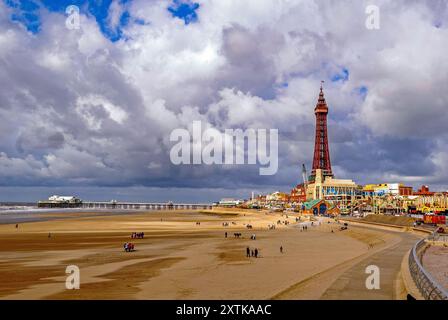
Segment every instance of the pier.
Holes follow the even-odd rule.
[[[193,210],[202,209],[212,209],[213,205],[211,204],[194,204],[172,203],[171,202],[165,203],[145,203],[123,202],[82,202],[79,207],[87,209],[116,209],[151,210],[180,210],[189,209]]]
[[[163,210],[202,209],[211,209],[214,205],[203,203],[174,203],[170,201],[164,203],[160,202],[126,202],[114,200],[108,201],[84,201],[74,196],[63,196],[53,195],[47,200],[39,201],[37,204],[39,208],[72,208],[95,209],[131,209],[137,210],[141,209],[148,210]]]

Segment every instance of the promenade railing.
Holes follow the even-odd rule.
[[[412,277],[416,284],[420,292],[426,300],[448,300],[448,291],[440,285],[422,265],[421,258],[428,245],[426,240],[435,240],[438,236],[435,232],[432,235],[425,239],[423,239],[417,242],[412,249],[411,253],[409,255],[409,264]]]

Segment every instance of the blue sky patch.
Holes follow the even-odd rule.
[[[357,88],[356,89],[358,93],[362,98],[364,101],[368,93],[368,88],[366,86],[362,86]]]
[[[114,42],[124,38],[123,32],[123,28],[131,22],[142,25],[149,24],[143,20],[133,20],[127,8],[127,4],[132,2],[132,0],[118,0],[123,9],[118,26],[111,27],[109,23],[109,9],[113,0],[16,0],[2,0],[6,5],[13,9],[10,20],[18,22],[25,26],[27,30],[38,35],[42,25],[40,15],[40,10],[45,9],[51,12],[56,12],[64,14],[67,7],[71,5],[78,6],[81,13],[95,18],[101,31],[105,37]],[[182,19],[186,25],[198,21],[197,11],[200,5],[190,0],[173,0],[167,9],[175,19]]]
[[[343,68],[340,73],[336,74],[331,77],[331,81],[334,82],[340,81],[344,82],[348,80],[349,78],[349,70],[345,68]]]
[[[283,82],[275,84],[275,87],[279,89],[281,89],[288,88],[289,84],[288,82]]]
[[[112,0],[56,0],[41,0],[37,1],[27,0],[3,0],[6,5],[13,9],[11,20],[20,22],[32,33],[36,34],[40,31],[41,23],[39,12],[43,7],[52,12],[56,12],[64,14],[67,7],[73,5],[78,6],[82,14],[95,17],[102,33],[109,39],[114,42],[120,40],[123,36],[123,32],[122,28],[126,26],[130,20],[130,15],[126,8],[126,4],[133,0],[120,0],[119,2],[124,8],[121,16],[119,25],[115,28],[111,28],[109,24],[108,17],[109,10]]]
[[[12,21],[18,22],[25,26],[29,32],[35,34],[39,32],[41,27],[41,23],[39,17],[39,6],[36,2],[29,0],[24,0],[20,1],[14,0],[4,0],[5,4],[14,9],[10,17]]]
[[[199,19],[198,18],[196,11],[199,7],[200,5],[197,3],[189,1],[175,0],[173,0],[172,4],[166,9],[171,13],[173,17],[178,18],[184,20],[184,22],[187,26],[190,23],[195,22]]]

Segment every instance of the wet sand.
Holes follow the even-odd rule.
[[[123,215],[131,215],[145,212],[146,210],[118,209],[109,210],[107,209],[96,209],[74,208],[53,209],[45,208],[28,208],[26,209],[0,210],[0,224],[10,224],[46,221],[60,219],[65,219],[73,217],[88,216],[100,216]]]
[[[12,224],[0,225],[0,299],[264,299],[277,298],[291,299],[318,298],[343,270],[338,266],[387,246],[397,240],[393,234],[377,230],[350,226],[347,231],[339,231],[339,225],[334,223],[308,227],[308,231],[300,231],[295,222],[295,216],[290,214],[288,219],[280,213],[269,213],[257,211],[233,212],[229,214],[208,214],[176,211],[152,212],[145,213],[101,216],[71,213],[67,219],[36,222],[20,224],[18,230]],[[68,265],[78,265],[81,273],[81,290],[66,290],[65,285],[66,277],[65,270]],[[320,274],[327,275],[314,281],[315,285],[306,290],[289,290],[296,285]],[[260,249],[260,258],[246,258],[245,251],[247,246]],[[135,252],[125,253],[122,244],[127,241],[135,243]],[[276,224],[277,220],[290,221],[288,225],[281,224],[274,230],[268,230],[268,224]],[[145,232],[145,239],[130,239],[131,232]],[[238,240],[233,236],[233,232],[241,232],[243,237]],[[251,234],[256,234],[257,240],[250,240]],[[252,231],[246,228],[247,223],[253,225]],[[223,222],[229,222],[229,227],[222,226]],[[280,253],[280,246],[284,247],[284,253]],[[227,230],[228,238],[223,237]]]

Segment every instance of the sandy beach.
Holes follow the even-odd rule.
[[[24,223],[17,227],[13,224],[0,225],[0,299],[319,299],[336,278],[362,258],[396,244],[399,240],[398,234],[373,229],[351,226],[345,231],[339,231],[340,225],[333,221],[309,224],[307,231],[302,231],[296,221],[296,216],[258,211],[204,213],[197,211],[175,211],[157,212],[153,211],[129,215],[100,216],[84,213],[70,213],[66,219]],[[81,290],[66,290],[65,283],[67,275],[65,271],[68,264],[80,267],[81,281]],[[259,249],[260,258],[246,258],[246,247]],[[134,242],[136,251],[124,253],[123,244],[128,241]],[[131,232],[145,232],[145,239],[130,239]],[[235,232],[243,233],[241,238],[233,237]],[[269,230],[268,225],[276,224],[276,230]],[[252,224],[253,230],[247,230],[246,224]],[[251,234],[256,234],[256,240],[250,240]],[[290,222],[277,224],[278,220]],[[280,253],[280,246],[284,247],[284,252]]]

